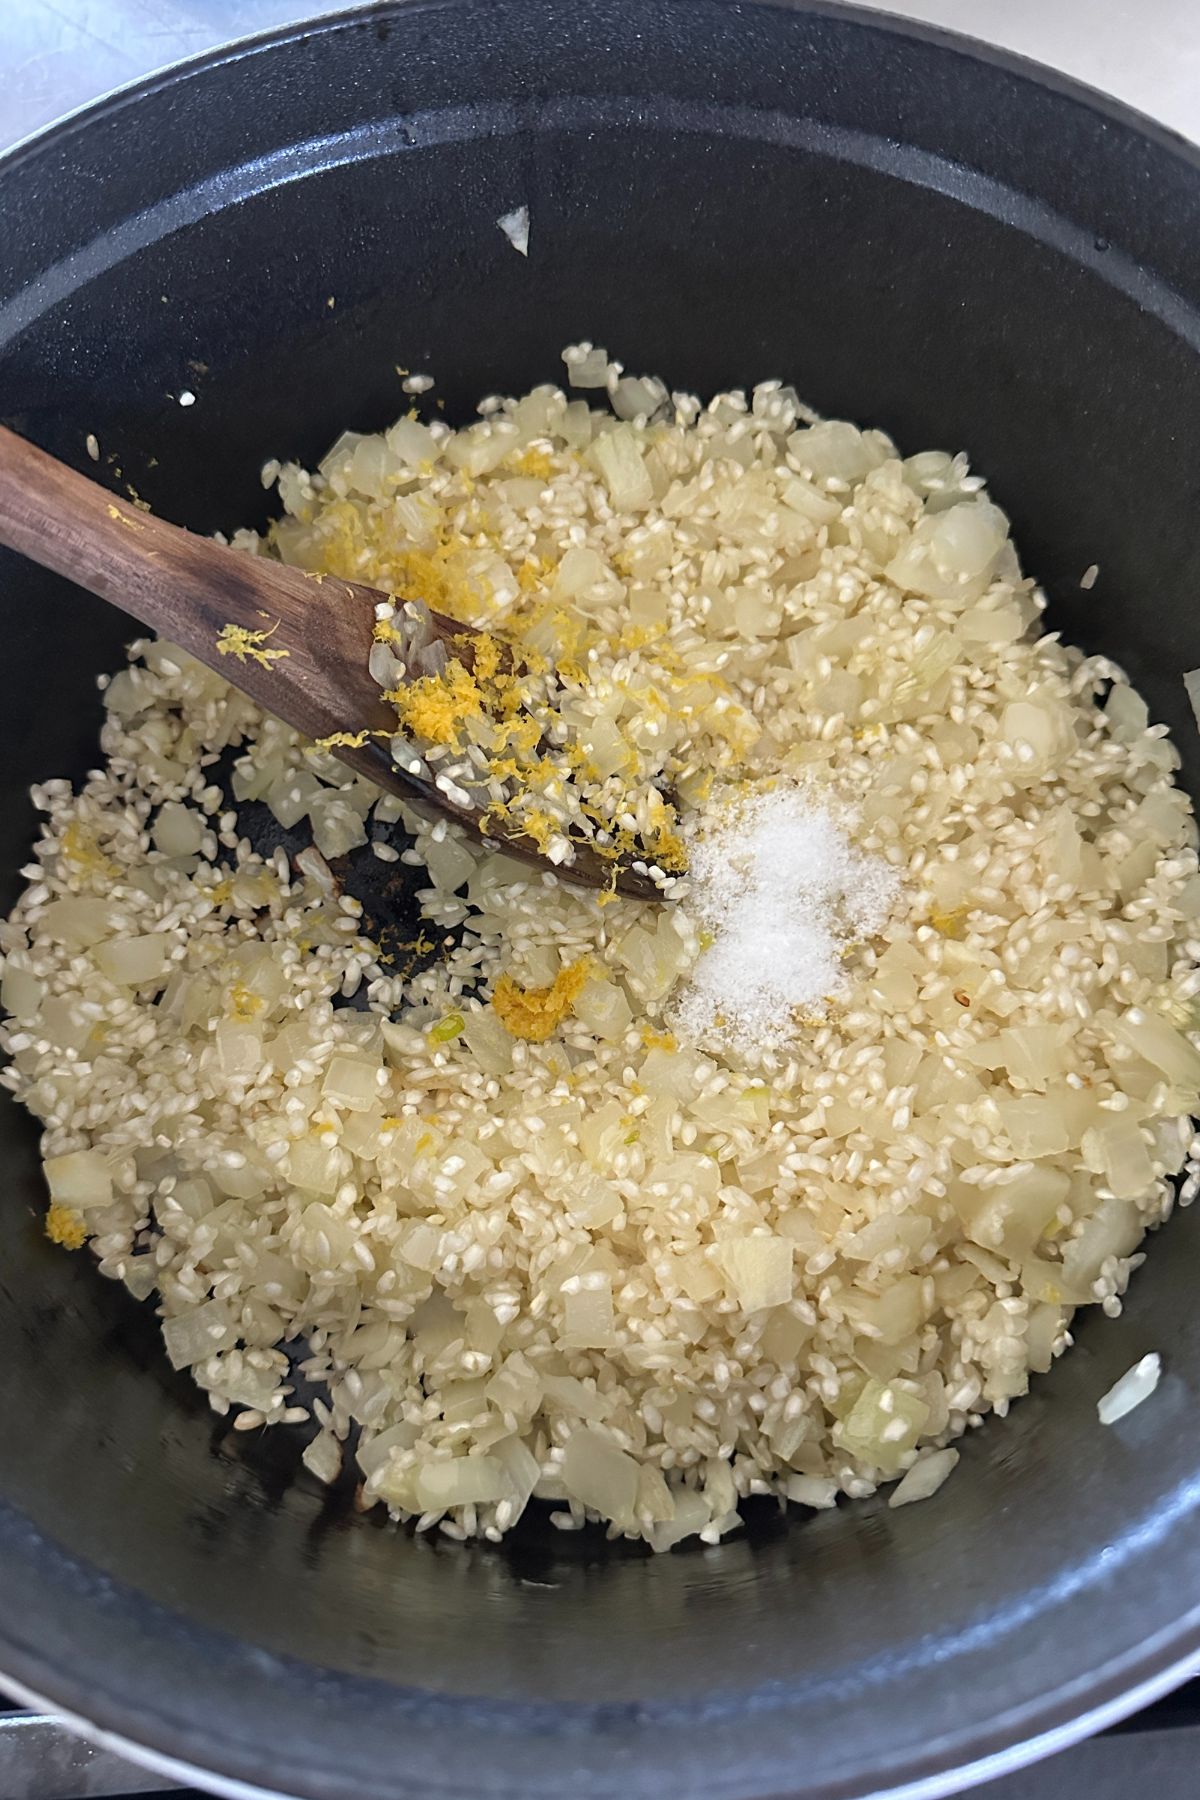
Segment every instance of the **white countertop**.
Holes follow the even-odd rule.
[[[877,8],[979,37],[1060,69],[1110,93],[1200,143],[1200,0],[894,0],[876,0]]]

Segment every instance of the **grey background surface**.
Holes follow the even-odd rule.
[[[234,38],[342,10],[341,6],[302,0],[0,0],[0,149],[113,88]],[[882,9],[959,30],[1050,64],[1108,91],[1200,142],[1200,0],[898,0]],[[1124,1800],[1139,1787],[1152,1790],[1157,1800],[1189,1800],[1200,1791],[1200,1771],[1192,1766],[1194,1733],[1170,1728],[1106,1739],[979,1790],[983,1800]],[[66,1741],[50,1722],[0,1718],[0,1800],[66,1800],[66,1796],[127,1794],[157,1784],[108,1754]]]

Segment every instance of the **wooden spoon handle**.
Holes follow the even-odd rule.
[[[267,557],[242,554],[157,519],[0,426],[0,542],[116,605],[220,674],[261,706],[315,741],[340,733],[373,732],[363,743],[338,746],[337,754],[351,769],[434,815],[450,816],[477,836],[483,836],[478,811],[457,806],[428,782],[397,767],[388,748],[398,720],[367,670],[379,592],[340,578],[312,576]],[[606,887],[612,872],[588,846],[580,846],[575,863],[561,873],[584,886]],[[268,635],[258,646],[266,658],[223,656],[217,642],[228,625]],[[544,870],[548,866],[527,837],[489,841]],[[621,871],[619,890],[639,898],[659,898],[651,883],[631,871]],[[436,627],[442,636],[460,636],[469,629],[435,613]]]
[[[264,707],[312,737],[389,722],[365,674],[373,627],[374,592],[336,579],[320,580],[269,559],[240,554],[166,522],[115,495],[0,426],[0,541],[113,603],[230,680]],[[271,635],[262,648],[286,653],[263,663],[220,654],[217,639],[228,624]],[[347,676],[367,704],[377,703],[378,717],[347,717]]]
[[[258,590],[214,573],[218,560],[224,563],[227,553],[123,500],[6,429],[0,427],[0,541],[113,603],[172,641],[182,642],[184,631],[198,638],[214,637],[224,622],[252,625]],[[216,586],[222,602],[193,587],[183,606],[176,580],[199,575]]]

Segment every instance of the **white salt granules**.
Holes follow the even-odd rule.
[[[690,984],[676,1011],[676,1024],[687,1037],[714,1039],[740,1052],[781,1046],[848,989],[842,961],[853,940],[875,933],[884,923],[896,892],[897,877],[883,860],[855,850],[847,833],[851,820],[803,786],[787,785],[746,796],[717,797],[689,842],[689,911],[713,939],[696,964]]]

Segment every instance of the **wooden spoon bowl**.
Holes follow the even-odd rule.
[[[352,770],[426,814],[448,817],[481,841],[570,882],[601,890],[613,884],[613,867],[586,844],[576,844],[573,863],[552,865],[526,835],[485,826],[482,810],[457,804],[429,781],[396,764],[389,749],[398,721],[368,669],[378,605],[390,596],[339,577],[311,575],[267,557],[238,552],[160,520],[0,426],[0,542],[100,596],[214,670],[266,710],[315,741],[341,733],[378,732],[359,744],[337,745],[333,753]],[[627,897],[660,901],[663,896],[650,879],[625,866],[617,868],[616,890]],[[473,628],[432,612],[439,635],[462,640]],[[228,627],[235,627],[235,647],[230,650]]]

